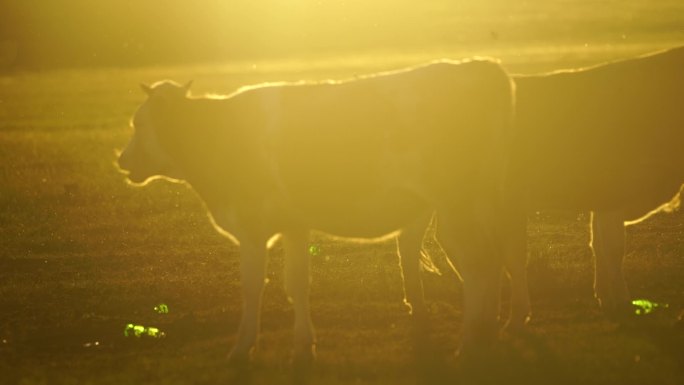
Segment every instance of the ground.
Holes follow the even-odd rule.
[[[171,77],[179,81],[195,80],[196,92],[228,93],[241,85],[268,80],[339,77],[415,63],[432,57],[425,52],[412,55],[329,59],[314,63],[284,62],[128,69],[61,70],[0,75],[0,384],[206,384],[235,383],[273,384],[289,381],[292,313],[282,286],[282,250],[277,246],[271,254],[264,304],[260,347],[249,376],[226,367],[226,359],[235,335],[240,312],[237,250],[213,230],[197,196],[187,187],[159,181],[142,190],[128,186],[114,167],[115,149],[122,149],[131,133],[128,120],[144,97],[137,84]],[[414,353],[407,310],[403,305],[399,267],[392,242],[363,245],[334,241],[317,234],[314,238],[312,312],[318,335],[318,360],[309,380],[313,384],[366,384],[461,383],[676,384],[684,382],[684,332],[673,326],[684,301],[684,214],[658,215],[629,229],[625,270],[633,295],[669,304],[669,308],[619,324],[604,317],[592,297],[592,259],[588,244],[588,212],[542,212],[529,214],[529,271],[534,317],[525,336],[504,335],[483,372],[454,361],[461,315],[461,285],[452,274],[425,274],[426,297],[430,307],[429,352]],[[505,66],[513,72],[530,72],[592,63],[673,45],[667,38],[621,45],[585,46],[580,43],[530,46],[520,50],[492,48],[491,55],[501,57]],[[157,327],[167,335],[164,339],[125,337],[124,331],[128,323]],[[153,309],[163,302],[170,312],[160,314]],[[472,52],[455,50],[453,59]]]

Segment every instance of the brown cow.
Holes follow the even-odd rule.
[[[533,76],[515,76],[516,90],[516,139],[512,151],[511,176],[518,183],[520,198],[527,210],[559,209],[592,210],[591,229],[591,246],[596,260],[594,292],[602,307],[611,312],[630,308],[630,297],[622,271],[624,251],[624,226],[639,222],[658,212],[671,211],[679,206],[684,179],[684,46],[644,56],[576,70],[568,70]],[[510,326],[520,327],[529,316],[529,304],[525,271],[524,220],[520,220],[508,266],[513,280],[513,307]]]
[[[295,310],[295,359],[307,360],[313,357],[315,338],[309,312],[309,259],[306,243],[311,229],[356,239],[396,235],[405,284],[405,297],[418,319],[426,313],[418,267],[423,236],[434,211],[438,221],[439,238],[446,251],[461,258],[458,264],[465,281],[463,342],[496,332],[499,278],[502,265],[498,224],[513,105],[511,81],[497,63],[489,60],[475,60],[460,62],[441,61],[421,66],[342,81],[264,85],[246,88],[224,98],[189,97],[187,88],[166,80],[144,89],[149,96],[133,116],[134,136],[118,161],[132,183],[143,184],[157,176],[189,183],[202,198],[217,229],[240,246],[244,307],[238,335],[231,357],[241,362],[256,345],[268,243],[282,234],[285,251],[285,285]]]

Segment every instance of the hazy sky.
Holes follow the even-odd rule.
[[[309,51],[334,51],[375,47],[380,45],[401,46],[420,36],[423,29],[440,22],[440,18],[430,16],[430,2],[425,2],[420,8],[408,9],[409,1],[309,0],[203,0],[199,1],[125,0],[5,0],[1,15],[0,32],[5,46],[11,43],[18,52],[16,60],[20,65],[40,66],[82,64],[155,64],[168,61],[222,60],[238,57],[294,55]]]
[[[641,29],[670,28],[684,33],[677,25],[684,17],[680,0],[649,1],[645,0],[572,1],[548,0],[511,1],[505,0],[193,0],[0,0],[0,67],[34,67],[112,65],[136,65],[229,60],[245,58],[264,58],[393,50],[428,50],[438,47],[455,48],[496,44],[513,44],[530,41],[574,39],[613,41]]]

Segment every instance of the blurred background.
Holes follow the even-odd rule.
[[[391,56],[417,54],[429,57],[471,53],[504,56],[566,45],[577,45],[593,51],[616,45],[663,45],[684,41],[684,7],[680,0],[526,0],[522,1],[494,0],[202,0],[195,1],[161,0],[1,0],[0,5],[0,69],[42,69],[59,67],[134,66],[169,64],[213,63],[250,60],[297,59],[306,60],[355,55]]]
[[[244,85],[270,81],[342,78],[446,57],[455,59],[476,55],[497,56],[510,72],[527,73],[589,65],[684,45],[684,0],[669,0],[0,0],[0,384],[233,384],[225,361],[240,319],[241,307],[238,248],[217,233],[208,221],[203,204],[188,186],[159,182],[142,189],[131,188],[114,166],[116,149],[124,148],[132,133],[130,118],[146,97],[138,85],[166,78],[184,82],[195,79],[191,92],[227,94]],[[530,212],[528,268],[534,313],[529,342],[511,341],[513,353],[492,365],[497,384],[684,384],[684,333],[673,334],[671,325],[684,305],[684,214],[681,210],[628,228],[624,269],[634,296],[670,304],[668,311],[645,318],[638,328],[620,327],[600,314],[592,294],[593,258],[589,248],[588,212]],[[312,384],[415,384],[409,316],[405,307],[395,244],[391,241],[371,246],[337,241],[318,234],[311,239],[319,254],[312,257],[312,312],[319,336],[318,361]],[[293,314],[282,283],[283,251],[278,247],[270,254],[261,341],[254,384],[286,383],[291,350]],[[453,362],[461,316],[461,287],[454,275],[423,274],[437,362]],[[168,338],[150,341],[125,337],[124,330],[130,323],[158,327]],[[465,383],[446,363],[445,370],[429,374],[439,383]],[[152,309],[160,303],[169,304],[169,314],[159,314]]]

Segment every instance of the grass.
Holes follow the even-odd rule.
[[[205,384],[234,383],[274,384],[290,381],[289,357],[293,316],[282,287],[282,250],[276,248],[271,255],[263,309],[262,338],[251,378],[241,378],[225,364],[233,340],[241,311],[236,249],[212,230],[200,201],[187,187],[158,182],[142,190],[128,187],[113,166],[114,150],[124,146],[129,136],[128,120],[144,96],[136,84],[170,77],[182,81],[194,78],[197,92],[229,92],[240,85],[269,80],[341,77],[414,63],[437,56],[463,57],[474,52],[500,56],[512,72],[527,72],[582,65],[670,46],[682,36],[647,17],[627,43],[583,45],[584,35],[573,40],[481,45],[456,50],[410,51],[378,56],[317,57],[305,62],[294,60],[156,68],[66,70],[0,75],[0,384]],[[667,310],[620,325],[603,318],[592,300],[592,259],[588,246],[588,213],[545,212],[530,214],[529,239],[529,274],[535,315],[527,337],[506,336],[483,375],[476,375],[452,362],[461,315],[461,286],[452,275],[425,275],[426,296],[431,307],[430,354],[418,360],[412,352],[409,319],[404,305],[398,263],[392,242],[364,246],[316,237],[322,253],[313,258],[312,311],[319,338],[317,363],[310,382],[316,384],[368,384],[461,383],[478,380],[494,383],[675,384],[684,381],[684,332],[672,326],[682,305],[684,266],[684,218],[681,212],[658,216],[629,229],[625,271],[635,297],[645,297],[671,304]],[[123,331],[128,322],[159,327],[168,337],[162,340],[124,338]],[[160,302],[168,304],[170,312],[161,316],[152,310]],[[665,1],[677,16],[683,7]],[[513,21],[503,26],[514,31]]]

